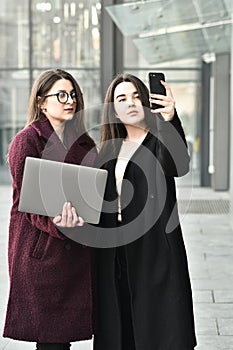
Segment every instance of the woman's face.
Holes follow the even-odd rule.
[[[76,109],[77,102],[77,96],[75,99],[75,92],[74,88],[72,84],[69,80],[65,79],[61,79],[56,81],[52,87],[46,95],[46,98],[41,107],[44,113],[49,120],[53,127],[56,128],[60,126],[65,122],[72,119],[75,113]],[[59,102],[58,97],[53,94],[57,94],[60,93],[59,98],[63,102],[67,99],[65,103]],[[69,94],[68,95],[68,99],[67,98],[65,93]],[[54,95],[52,96],[47,96],[49,95]]]
[[[114,106],[117,117],[126,125],[131,125],[145,127],[144,112],[143,107],[137,90],[134,84],[130,82],[120,82],[116,87],[114,93]]]

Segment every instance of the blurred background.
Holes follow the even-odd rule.
[[[233,0],[144,0],[138,1],[108,0],[99,1],[95,0],[78,1],[72,0],[2,0],[0,16],[0,184],[11,183],[6,162],[6,156],[9,143],[17,131],[23,128],[26,120],[29,93],[34,80],[41,71],[54,67],[64,68],[76,77],[83,91],[86,108],[91,110],[86,116],[87,128],[91,129],[100,122],[101,116],[100,106],[108,85],[116,73],[125,71],[138,75],[148,86],[148,71],[163,71],[175,97],[177,110],[182,120],[188,143],[192,162],[192,172],[181,181],[181,185],[196,187],[210,187],[215,191],[231,191],[231,171],[232,146],[230,137],[232,124],[231,103],[232,90],[231,84],[232,16]],[[96,137],[94,130],[89,131]]]
[[[97,142],[99,138],[98,125],[101,120],[101,108],[106,90],[114,75],[119,72],[128,72],[136,75],[148,85],[148,72],[153,71],[163,71],[174,95],[177,109],[185,131],[191,158],[191,172],[178,181],[178,203],[189,260],[194,299],[194,307],[198,340],[198,350],[233,350],[233,271],[231,267],[233,262],[233,217],[232,213],[233,193],[233,78],[231,73],[233,65],[233,0],[142,0],[138,1],[108,0],[1,0],[0,22],[0,225],[0,326],[3,327],[9,284],[7,265],[7,246],[9,215],[11,199],[11,180],[6,160],[9,143],[17,132],[24,127],[27,118],[28,98],[34,80],[41,71],[52,68],[62,68],[74,75],[82,89],[85,101],[87,129]],[[33,349],[34,344],[5,339],[0,336],[0,350],[11,350]],[[73,344],[73,349],[92,350],[92,341]]]

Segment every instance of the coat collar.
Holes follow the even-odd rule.
[[[49,139],[54,131],[54,130],[51,124],[47,118],[43,118],[39,120],[32,123],[31,126],[37,133],[38,135],[46,140],[50,140]]]
[[[36,132],[41,139],[43,139],[45,146],[42,153],[42,158],[58,161],[64,161],[69,154],[68,160],[72,163],[77,161],[78,154],[83,157],[84,149],[86,149],[86,153],[90,148],[94,147],[94,143],[92,139],[86,134],[78,136],[74,126],[69,122],[66,123],[64,134],[66,142],[66,147],[63,143],[59,138],[48,119],[44,118],[34,122],[30,125]],[[71,147],[74,145],[75,143],[75,147]]]
[[[49,141],[55,143],[60,142],[60,141],[50,122],[47,118],[44,117],[38,121],[32,122],[31,127],[36,131],[39,136],[45,139],[45,141]],[[67,148],[71,147],[73,143],[77,141],[80,145],[84,144],[88,144],[92,141],[94,147],[94,142],[89,138],[85,132],[83,135],[78,136],[74,126],[71,122],[67,121],[66,124],[64,134],[65,132],[65,137],[67,144]]]

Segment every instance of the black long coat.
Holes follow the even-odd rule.
[[[179,119],[176,114],[172,122],[160,122],[156,134],[148,133],[142,144],[132,157],[127,166],[122,187],[122,224],[119,228],[119,240],[116,244],[129,243],[124,246],[127,261],[133,325],[136,344],[136,350],[192,350],[196,344],[193,314],[192,296],[185,248],[177,211],[174,176],[181,176],[188,172],[189,166],[189,159],[183,130]],[[121,350],[121,335],[120,312],[117,299],[115,273],[115,255],[118,248],[99,248],[97,253],[98,319],[98,328],[94,344],[94,350]],[[105,200],[113,203],[117,196],[115,181],[115,169],[116,159],[111,159],[102,167],[107,169],[109,173]],[[111,236],[111,229],[117,226],[117,212],[104,213],[108,205],[106,202],[102,215],[100,225],[104,231],[108,230]],[[119,151],[121,143],[117,146]]]

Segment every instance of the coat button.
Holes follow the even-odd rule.
[[[64,244],[64,247],[67,251],[71,250],[71,243],[67,242]]]

